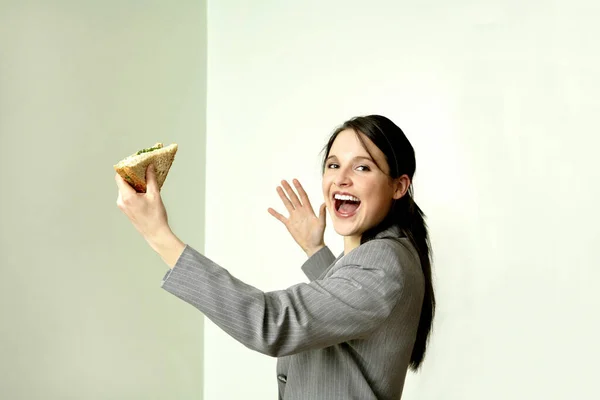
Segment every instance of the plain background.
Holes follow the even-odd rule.
[[[204,228],[204,201],[206,57],[206,7],[203,1],[177,1],[177,8],[164,1],[0,1],[0,262],[2,278],[0,289],[0,398],[5,400],[198,399],[203,389],[203,317],[159,287],[168,268],[143,240],[116,205],[117,193],[113,165],[125,156],[157,142],[177,142],[181,147],[162,191],[172,225],[180,235],[202,247]]]
[[[283,228],[266,210],[271,206],[284,211],[274,189],[281,179],[300,178],[317,208],[322,199],[320,184],[320,151],[332,129],[354,115],[378,113],[391,117],[406,133],[417,151],[416,200],[427,214],[435,257],[434,266],[438,311],[427,357],[420,374],[408,374],[403,399],[564,399],[597,397],[598,341],[598,229],[597,100],[600,64],[597,48],[599,6],[594,1],[371,1],[246,1],[76,1],[35,2],[2,0],[0,10],[0,240],[1,274],[0,397],[14,399],[276,399],[275,359],[252,352],[223,333],[191,307],[158,288],[166,268],[117,209],[112,164],[133,151],[157,141],[180,143],[180,151],[162,192],[173,229],[183,239],[241,279],[264,290],[281,289],[305,279],[299,268],[305,257]],[[343,247],[328,223],[326,241],[337,254]]]

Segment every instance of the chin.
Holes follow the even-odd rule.
[[[353,226],[348,226],[342,223],[337,222],[339,223],[333,223],[333,227],[336,233],[342,236],[346,237],[347,236],[354,236],[361,235],[362,231],[359,229],[357,229]]]

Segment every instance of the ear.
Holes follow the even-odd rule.
[[[393,200],[397,200],[403,197],[407,192],[410,186],[411,182],[410,177],[409,179],[408,175],[405,174],[394,180],[394,188],[395,190],[393,196]]]

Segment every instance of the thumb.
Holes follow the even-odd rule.
[[[319,214],[319,218],[323,224],[325,224],[326,218],[326,203],[323,203],[320,208]]]
[[[146,175],[146,187],[147,185],[146,193],[150,192],[154,193],[157,192],[158,187],[156,179],[155,168],[153,164],[149,164],[147,168]]]

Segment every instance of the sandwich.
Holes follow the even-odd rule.
[[[146,193],[146,172],[147,168],[150,164],[154,164],[156,178],[159,190],[161,189],[168,174],[177,152],[178,146],[176,143],[166,146],[161,143],[156,143],[154,146],[140,150],[117,163],[114,167],[115,171],[139,193]]]

